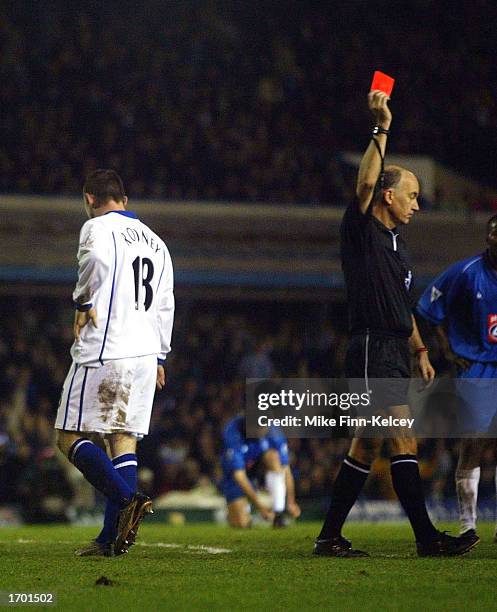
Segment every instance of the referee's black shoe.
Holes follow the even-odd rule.
[[[475,530],[476,529],[469,529],[463,533],[459,536],[460,538],[468,541],[473,543],[473,546],[476,546],[480,541],[480,539]]]
[[[313,554],[320,556],[335,557],[369,557],[368,553],[363,551],[352,549],[351,542],[341,536],[337,536],[329,539],[316,539],[314,545]]]
[[[451,536],[444,532],[439,532],[439,536],[436,541],[424,543],[417,542],[417,556],[424,557],[457,556],[467,553],[479,543],[480,539],[473,530],[468,530],[474,533],[467,536],[468,532],[458,537]]]
[[[273,528],[277,529],[281,528],[285,528],[289,526],[289,521],[284,512],[276,512],[273,521]]]

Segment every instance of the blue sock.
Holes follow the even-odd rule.
[[[133,452],[118,456],[112,460],[115,469],[135,494],[137,489],[137,457]],[[104,521],[103,527],[96,539],[97,542],[104,543],[113,542],[117,536],[117,526],[120,508],[119,506],[109,499],[106,503]]]
[[[104,451],[98,447],[89,440],[84,438],[79,438],[71,447],[68,456],[69,460],[82,472],[85,477],[94,487],[120,507],[123,507],[132,497],[134,493],[128,485],[115,469],[113,464]]]

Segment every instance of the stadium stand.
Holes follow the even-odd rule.
[[[497,9],[494,2],[458,3],[447,12],[445,4],[430,1],[388,9],[388,1],[369,7],[357,1],[343,3],[261,2],[220,4],[187,2],[162,3],[153,0],[142,7],[127,1],[92,5],[91,12],[59,1],[37,6],[29,2],[5,3],[0,10],[0,75],[2,82],[0,102],[5,110],[0,145],[0,190],[20,193],[79,194],[81,178],[97,166],[114,166],[128,181],[129,194],[135,197],[339,204],[349,200],[353,183],[350,167],[344,163],[339,151],[362,149],[367,139],[367,118],[359,92],[364,90],[374,68],[383,69],[398,77],[393,104],[403,109],[390,142],[390,153],[424,153],[494,184],[493,157],[497,142],[497,81],[494,65],[497,44],[492,28]],[[468,203],[481,209],[493,206],[483,194],[468,194]],[[412,28],[412,23],[423,23],[423,28]],[[374,41],[383,40],[381,51]],[[462,27],[465,36],[455,35]]]

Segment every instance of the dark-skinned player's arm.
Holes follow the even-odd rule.
[[[459,356],[452,350],[445,327],[442,323],[438,325],[434,326],[435,333],[439,343],[441,351],[445,359],[450,363],[455,365],[462,370],[467,370],[471,365],[470,361]]]
[[[381,170],[381,159],[377,148],[374,141],[371,140],[361,161],[359,169],[356,190],[356,194],[361,212],[365,215],[370,205],[373,197],[375,186],[378,180]],[[368,105],[375,118],[375,124],[385,130],[389,129],[391,124],[392,116],[391,112],[388,106],[389,97],[383,92],[375,90],[368,93]],[[386,148],[387,134],[378,133],[375,137],[381,151],[382,157],[384,157]]]
[[[435,371],[429,360],[429,355],[421,337],[414,315],[412,316],[413,331],[409,339],[409,346],[416,359],[416,365],[420,372],[426,387],[428,387],[432,384],[435,377]]]

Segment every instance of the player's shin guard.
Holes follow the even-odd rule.
[[[274,471],[272,470],[267,472],[265,478],[266,486],[273,500],[273,511],[276,513],[284,512],[286,503],[286,490],[285,475],[284,471]]]
[[[119,474],[128,485],[134,494],[137,489],[137,461],[136,454],[132,453],[128,453],[114,458],[112,462]],[[100,543],[106,543],[113,542],[116,538],[120,507],[108,498],[105,509],[104,524],[99,536],[95,540]]]
[[[433,525],[427,513],[423,489],[419,471],[418,462],[416,456],[406,454],[391,457],[391,472],[393,487],[406,514],[412,526],[417,542],[424,543],[434,541],[439,537],[439,533]]]
[[[346,456],[334,484],[331,502],[324,524],[317,540],[326,540],[339,536],[343,525],[351,509],[358,497],[365,483],[370,471],[370,466],[363,464],[348,456]]]
[[[79,438],[71,447],[68,456],[69,460],[82,472],[85,477],[94,487],[120,507],[122,507],[131,500],[134,493],[115,469],[113,464],[102,449],[98,447],[89,440],[84,438]]]
[[[476,529],[477,505],[478,488],[480,477],[480,466],[472,469],[457,469],[455,477],[457,494],[459,507],[460,527],[460,533],[464,533],[471,529]]]

